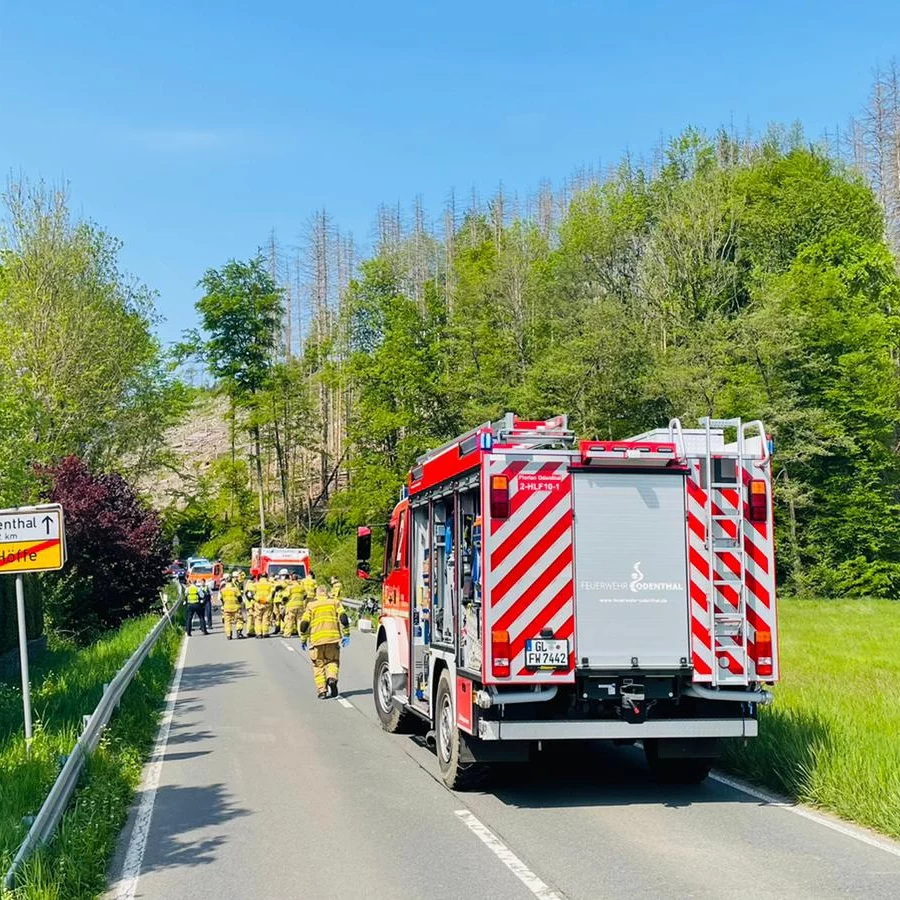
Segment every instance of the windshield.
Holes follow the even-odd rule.
[[[305,577],[306,573],[306,565],[303,563],[289,564],[281,564],[271,563],[269,567],[269,575],[276,575],[283,570],[287,571],[288,575],[297,573],[298,577]]]
[[[191,569],[191,574],[195,574],[200,575],[209,574],[211,575],[213,570],[211,565],[194,565]]]

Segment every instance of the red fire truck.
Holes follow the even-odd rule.
[[[384,729],[394,733],[413,715],[429,723],[443,779],[449,787],[462,787],[488,762],[527,759],[549,741],[600,740],[642,744],[652,770],[661,780],[687,782],[704,779],[723,739],[757,735],[757,706],[772,701],[764,687],[779,679],[770,460],[771,446],[761,422],[706,418],[697,429],[683,429],[680,422],[620,441],[576,441],[564,415],[547,421],[524,421],[509,413],[500,422],[484,424],[421,457],[410,474],[405,495],[392,514],[385,548],[383,598],[374,671],[374,702]],[[366,572],[372,544],[369,530],[361,527],[358,542],[359,569]]]

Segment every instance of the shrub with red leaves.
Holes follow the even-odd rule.
[[[118,474],[94,474],[79,457],[71,456],[40,472],[46,483],[48,500],[62,504],[65,516],[68,560],[63,571],[43,576],[45,609],[49,625],[56,631],[83,640],[91,638],[99,631],[116,627],[125,619],[146,612],[157,599],[165,578],[163,571],[168,562],[171,550],[163,536],[162,524],[157,513],[138,498],[131,486]]]

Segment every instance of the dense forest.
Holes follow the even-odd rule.
[[[900,241],[900,80],[894,68],[877,74],[869,102],[858,120],[813,142],[797,126],[754,136],[686,130],[643,159],[627,155],[612,166],[580,170],[563,183],[524,197],[500,188],[490,197],[449,195],[437,217],[418,198],[410,209],[382,206],[366,253],[321,210],[310,218],[295,246],[272,234],[257,256],[208,269],[200,278],[199,327],[170,355],[156,341],[153,291],[118,270],[119,243],[91,222],[71,216],[65,192],[14,180],[7,189],[0,292],[6,330],[0,357],[1,502],[12,505],[54,493],[46,474],[73,455],[97,478],[110,471],[145,481],[176,465],[166,429],[212,403],[223,427],[208,450],[211,459],[172,496],[161,525],[183,554],[195,548],[238,562],[256,542],[310,542],[324,572],[353,573],[353,527],[383,523],[417,454],[463,430],[512,410],[529,417],[565,413],[584,437],[622,437],[680,416],[688,425],[704,414],[764,419],[775,438],[780,579],[791,591],[895,597],[900,579],[900,345],[897,253]]]
[[[350,243],[332,229],[324,212],[313,220],[306,254],[285,274],[285,254],[275,241],[250,265],[258,295],[280,299],[280,315],[272,322],[270,363],[257,393],[233,398],[247,427],[258,430],[262,465],[253,479],[246,459],[226,461],[212,485],[234,540],[259,520],[251,485],[257,484],[272,540],[297,540],[324,527],[334,535],[362,522],[383,522],[416,455],[466,428],[511,410],[532,418],[566,412],[579,435],[618,438],[679,417],[689,423],[706,414],[763,418],[776,440],[780,578],[793,589],[827,594],[893,595],[900,582],[900,521],[898,514],[900,411],[898,279],[882,204],[861,171],[827,147],[807,143],[799,130],[774,130],[758,141],[686,130],[649,165],[626,158],[608,173],[581,173],[556,194],[547,187],[522,206],[501,191],[485,204],[475,197],[458,215],[452,198],[440,228],[429,228],[418,203],[406,228],[398,210],[380,210],[375,253],[357,263]],[[213,269],[204,285],[228,275]],[[219,543],[223,552],[239,552],[238,546]],[[243,506],[238,514],[227,481]]]

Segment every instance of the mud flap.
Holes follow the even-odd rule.
[[[464,763],[527,762],[530,757],[530,741],[482,741],[460,730],[460,761]]]

